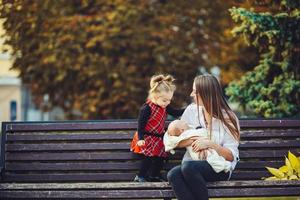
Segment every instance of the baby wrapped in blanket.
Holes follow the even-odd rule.
[[[181,141],[194,137],[208,137],[208,133],[206,129],[203,128],[199,129],[190,129],[187,123],[182,120],[174,120],[169,124],[167,132],[164,136],[163,140],[165,147],[165,151],[169,151],[172,155],[173,154],[175,153],[174,149]],[[227,172],[230,170],[231,164],[229,161],[225,160],[225,158],[219,155],[215,150],[210,148],[199,152],[194,152],[191,145],[186,147],[186,148],[190,155],[193,160],[207,160],[216,173],[223,171]]]

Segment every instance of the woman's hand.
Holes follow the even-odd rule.
[[[144,146],[145,144],[145,140],[138,140],[137,144],[140,148],[140,146]]]
[[[196,139],[192,144],[191,143],[193,151],[197,152],[210,148],[215,150],[219,155],[224,157],[225,159],[229,161],[233,161],[233,159],[234,159],[231,151],[227,148],[221,146],[211,141],[206,137],[198,137],[197,141]]]
[[[210,148],[212,142],[206,137],[199,137],[192,143],[192,147],[193,151],[198,152],[202,150],[204,150],[208,148]]]
[[[198,137],[196,136],[194,137],[192,137],[188,139],[184,140],[180,142],[179,143],[176,147],[177,148],[183,148],[191,145]]]
[[[207,151],[209,150],[200,150],[198,153],[199,159],[202,160],[206,160],[207,158]]]

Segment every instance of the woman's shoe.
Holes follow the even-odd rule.
[[[147,182],[145,178],[144,177],[140,177],[137,175],[136,175],[133,181],[136,182]]]

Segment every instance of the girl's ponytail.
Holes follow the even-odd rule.
[[[175,83],[174,85],[175,79],[170,75],[165,75],[159,74],[161,75],[155,75],[151,77],[150,84],[149,97],[150,99],[152,95],[155,94],[163,92],[174,92],[176,89]]]

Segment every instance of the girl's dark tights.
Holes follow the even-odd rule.
[[[164,158],[155,156],[151,157],[147,156],[142,156],[142,159],[138,175],[140,177],[146,177],[149,171],[150,174],[149,175],[153,177],[159,177],[161,176],[160,172],[163,166],[164,162]]]

